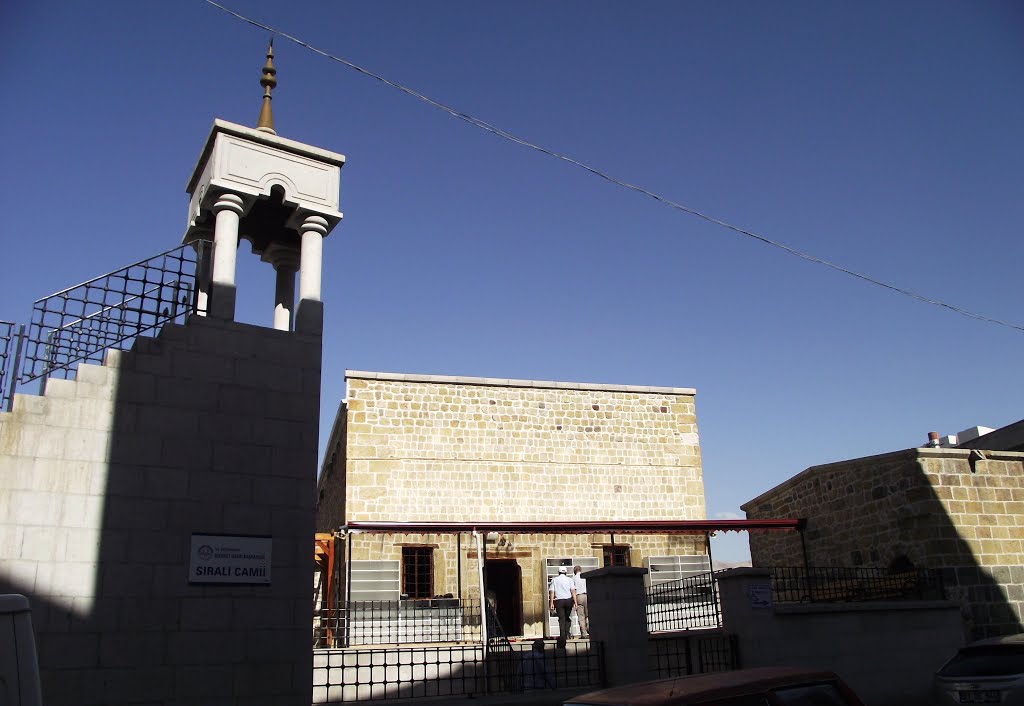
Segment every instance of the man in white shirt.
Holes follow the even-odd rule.
[[[570,616],[573,609],[577,607],[576,596],[576,590],[573,580],[567,576],[567,569],[564,565],[558,568],[558,575],[553,578],[549,588],[550,608],[557,613],[559,625],[559,636],[557,640],[557,647],[564,649],[569,636],[570,626]]]
[[[582,569],[580,565],[575,565],[573,579],[576,591],[576,598],[577,606],[576,610],[582,638],[589,638],[589,626],[587,596],[586,580],[581,575]]]

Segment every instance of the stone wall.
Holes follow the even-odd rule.
[[[685,520],[706,518],[693,389],[661,388],[349,372],[344,420],[335,424],[319,483],[317,525],[323,531],[351,521],[414,521],[425,522],[643,520]],[[612,542],[608,535],[513,536],[511,550],[488,546],[487,559],[515,559],[522,573],[524,634],[540,635],[546,610],[544,558],[602,556],[602,546]],[[449,535],[355,537],[353,558],[400,559],[402,544],[435,546],[434,594],[457,593],[455,539]],[[614,543],[629,546],[631,565],[642,566],[646,556],[706,554],[705,537],[617,536]],[[477,595],[475,552],[467,535],[463,542],[462,573],[463,596]]]
[[[797,517],[808,518],[805,536],[809,563],[816,566],[913,567],[946,569],[947,583],[964,603],[970,631],[975,637],[1020,632],[1024,607],[1024,453],[982,451],[983,458],[959,449],[913,449],[811,468],[742,506],[748,518]],[[799,535],[750,534],[752,559],[755,566],[799,566],[804,564]]]
[[[693,389],[600,386],[431,376],[400,376],[349,371],[345,448],[347,484],[344,513],[351,520],[460,521],[475,520],[704,519],[705,512]],[[341,508],[320,507],[322,512],[341,518]]]
[[[754,591],[762,598],[771,596],[769,572],[763,569],[740,568],[720,572],[718,579],[724,630],[735,636],[742,667],[791,666],[832,670],[841,676],[865,703],[874,706],[932,706],[931,682],[933,674],[962,645],[963,636],[957,604],[950,601],[924,601],[782,604],[751,600]]]
[[[75,381],[50,380],[44,396],[16,395],[13,412],[0,415],[0,592],[24,593],[31,600],[45,702],[51,706],[101,704],[288,704],[306,706],[310,703],[310,561],[318,429],[321,338],[193,316],[185,326],[166,325],[156,339],[139,339],[131,353],[110,352],[105,366],[81,365]],[[254,586],[189,584],[191,533],[272,536],[271,584]]]
[[[523,606],[521,626],[506,626],[513,635],[544,636],[548,605],[545,559],[555,557],[594,557],[601,566],[603,547],[611,543],[609,535],[509,535],[511,546],[507,548],[496,547],[493,541],[485,545],[485,561],[514,560],[519,567]],[[374,535],[354,535],[352,558],[401,560],[403,546],[425,546],[434,548],[433,596],[449,594],[470,599],[480,599],[477,554],[472,536],[467,534],[461,538],[461,565],[456,538],[448,534],[402,535]],[[614,539],[617,547],[628,547],[631,566],[643,566],[645,558],[652,556],[701,555],[707,552],[704,536],[619,536]]]

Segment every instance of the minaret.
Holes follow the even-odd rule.
[[[259,118],[255,129],[216,119],[186,189],[190,196],[189,219],[183,243],[212,238],[214,245],[209,291],[199,291],[199,308],[210,316],[233,321],[236,297],[235,282],[236,256],[240,237],[251,242],[253,252],[276,269],[274,328],[316,334],[322,333],[323,309],[321,298],[322,241],[343,217],[339,207],[340,171],[345,162],[345,156],[278,136],[274,128],[270,94],[277,84],[272,42],[268,47],[260,83],[264,90]],[[295,307],[295,273],[299,275],[298,303]]]
[[[271,92],[277,85],[276,70],[273,65],[273,40],[272,37],[267,48],[266,63],[263,68],[263,75],[259,83],[265,89],[257,122],[256,129],[260,131],[272,134],[276,134],[274,129],[271,103],[272,99]]]

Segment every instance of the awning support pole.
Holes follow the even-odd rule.
[[[473,534],[476,547],[479,585],[481,629],[481,642],[483,658],[483,674],[485,691],[489,692],[490,688],[488,672],[487,653],[488,640],[487,629],[487,606],[484,579],[484,551],[482,537],[480,531],[474,530]]]
[[[810,565],[807,545],[804,531],[806,527],[806,519],[801,519],[797,527],[800,538],[802,551],[803,560],[805,571],[810,575]]]
[[[807,585],[808,599],[812,601],[815,592],[814,579],[810,567],[809,557],[805,534],[806,522],[806,518],[800,518],[798,522],[797,529],[800,537],[803,560]]]
[[[345,570],[345,590],[346,596],[344,610],[345,625],[344,638],[344,644],[346,648],[351,646],[350,640],[351,620],[352,615],[351,606],[351,583],[353,534],[346,529],[348,528],[342,528],[345,537],[346,543],[347,560]]]

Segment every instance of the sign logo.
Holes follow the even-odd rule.
[[[269,585],[271,581],[271,560],[272,538],[267,536],[222,535],[192,534],[188,581],[192,584],[230,584]]]

